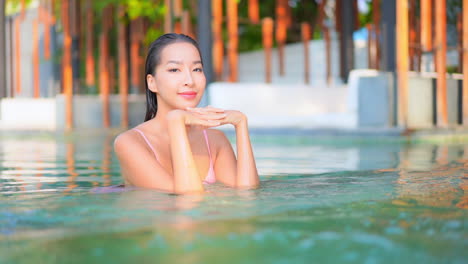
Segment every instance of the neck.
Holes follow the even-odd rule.
[[[169,108],[162,105],[159,107],[158,105],[158,110],[155,117],[153,119],[158,125],[159,128],[161,133],[167,134],[168,132],[167,115],[172,109]]]
[[[175,108],[169,106],[164,104],[160,104],[159,106],[158,104],[158,110],[155,117],[150,121],[155,125],[157,132],[161,135],[168,136],[169,133],[168,130],[167,116],[170,111],[175,110]],[[188,133],[193,128],[190,126],[186,126],[187,132]]]

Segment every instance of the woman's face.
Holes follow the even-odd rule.
[[[204,92],[206,84],[206,79],[203,70],[200,55],[196,47],[190,43],[182,42],[167,45],[161,52],[160,63],[156,68],[154,76],[148,75],[147,80],[149,89],[157,94],[159,106],[166,105],[171,108],[184,109],[188,107],[196,107],[200,101]]]

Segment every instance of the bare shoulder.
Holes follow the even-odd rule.
[[[129,130],[120,134],[115,138],[114,143],[114,150],[118,153],[126,150],[130,148],[132,148],[132,146],[138,145],[139,141],[137,136],[135,132],[131,130]]]

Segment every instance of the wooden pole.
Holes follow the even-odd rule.
[[[141,70],[141,63],[142,59],[140,59],[140,47],[142,43],[143,39],[143,21],[141,17],[130,22],[130,78],[131,82],[130,85],[132,93],[138,93],[142,91],[142,87],[141,82],[143,74]]]
[[[361,26],[360,24],[359,15],[358,4],[358,0],[352,0],[352,10],[354,22],[354,31],[359,30]],[[349,0],[344,0],[347,1],[351,1]]]
[[[128,78],[128,50],[126,40],[127,33],[127,29],[126,25],[123,21],[119,21],[118,26],[118,51],[119,73],[119,88],[121,100],[121,113],[122,111],[121,120],[121,128],[128,128],[128,89],[129,85]],[[119,17],[121,18],[125,16],[125,10],[124,6],[120,5],[119,8]]]
[[[374,28],[372,24],[367,24],[366,27],[367,27],[368,37],[367,42],[368,66],[369,69],[374,69],[374,55],[375,55],[373,51],[373,36],[375,34],[373,28]]]
[[[340,34],[342,29],[342,11],[341,13],[342,5],[341,0],[335,0],[335,10],[334,14],[335,18],[335,26],[336,32]],[[319,16],[320,14],[320,5],[324,5],[321,3],[324,1],[322,1],[319,6]]]
[[[271,58],[272,54],[273,38],[273,30],[274,22],[272,18],[268,17],[263,19],[262,20],[262,37],[265,55],[265,81],[266,83],[270,83],[272,82],[271,73]]]
[[[21,9],[20,18],[22,22],[23,22],[25,18],[26,6],[26,0],[21,0],[20,5],[21,3]]]
[[[93,52],[94,52],[94,32],[93,28],[94,24],[94,16],[92,8],[92,0],[87,0],[86,5],[87,12],[86,13],[86,22],[87,20],[86,27],[86,62],[85,66],[86,68],[85,72],[86,78],[86,85],[89,87],[95,86],[95,60]]]
[[[110,29],[112,16],[111,17],[112,11],[111,6],[106,6],[103,12],[103,22],[101,35],[99,41],[100,45],[99,48],[100,52],[99,63],[99,70],[100,94],[102,102],[103,124],[106,129],[110,127],[110,108],[109,104],[110,84],[110,74],[109,70],[110,66],[109,59],[109,38],[108,34]]]
[[[180,18],[182,15],[183,9],[183,5],[182,0],[173,0],[174,6],[173,10],[174,14],[174,16]]]
[[[166,11],[164,21],[164,29],[165,33],[169,33],[173,32],[174,28],[173,23],[173,13],[172,4],[172,0],[164,0]]]
[[[311,34],[310,30],[310,26],[308,23],[304,22],[301,25],[301,29],[303,45],[304,49],[304,80],[305,84],[309,84],[310,83],[309,76],[309,67],[310,69],[309,62],[309,48],[310,34]]]
[[[457,17],[457,33],[458,39],[457,43],[458,57],[459,60],[457,72],[460,73],[464,72],[463,71],[463,12],[460,12]]]
[[[237,82],[238,78],[238,30],[238,5],[236,0],[227,0],[227,17],[228,39],[228,58],[230,74],[229,79],[230,82]]]
[[[188,10],[183,10],[182,13],[181,26],[183,35],[184,34],[190,36],[193,38],[194,38],[191,26],[190,14]]]
[[[70,32],[69,13],[69,0],[62,0],[62,17],[64,40],[64,44],[63,53],[64,51],[63,60],[63,89],[65,97],[65,104],[66,122],[65,126],[67,130],[71,130],[73,126],[73,72],[71,60],[71,54],[72,40]]]
[[[284,46],[286,41],[287,31],[287,0],[276,0],[276,38],[278,50],[279,60],[279,72],[282,77],[285,73],[284,60]]]
[[[14,19],[15,43],[14,42],[15,56],[15,84],[16,88],[15,93],[17,94],[21,93],[21,41],[21,17],[19,16]]]
[[[9,97],[14,97],[15,91],[15,70],[17,70],[13,67],[15,67],[14,61],[15,63],[15,54],[11,54],[9,57],[10,71],[9,75],[10,79],[10,85],[9,90],[10,92]],[[12,53],[16,52],[15,49],[14,28],[15,30],[15,18],[10,19],[10,20],[8,28],[9,28],[9,48]]]
[[[212,27],[213,33],[213,67],[215,78],[215,80],[220,81],[222,80],[223,70],[223,59],[224,57],[222,33],[222,6],[223,0],[212,0],[212,9],[213,19],[212,23],[213,23]]]
[[[413,71],[416,69],[415,65],[416,47],[415,49],[416,41],[416,32],[415,28],[416,24],[416,19],[415,15],[416,9],[416,0],[409,0],[409,13],[408,11],[409,17],[409,25],[408,23],[409,29],[409,61],[410,59],[409,69]]]
[[[463,0],[463,18],[464,16],[463,23],[463,93],[463,98],[462,102],[463,111],[462,109],[463,115],[463,124],[464,126],[468,126],[468,0]]]
[[[109,108],[109,78],[109,72],[107,68],[108,63],[107,58],[108,60],[107,52],[108,54],[108,46],[107,48],[108,40],[107,33],[102,32],[99,41],[100,45],[99,70],[99,81],[100,95],[102,102],[103,126],[106,128],[110,127]]]
[[[447,98],[446,75],[446,53],[447,49],[446,38],[446,0],[437,0],[435,4],[436,18],[436,55],[437,63],[436,67],[437,75],[437,100],[437,125],[440,127],[448,127]]]
[[[398,111],[398,123],[400,126],[407,127],[408,123],[407,124],[408,84],[408,52],[408,0],[397,0],[397,9],[396,24],[397,50],[397,67]]]
[[[40,86],[39,65],[40,61],[39,56],[39,47],[38,26],[39,22],[37,19],[33,24],[32,45],[33,50],[32,54],[33,60],[33,97],[35,98],[39,98],[40,96]]]
[[[331,82],[331,41],[329,28],[324,24],[325,16],[325,7],[327,3],[327,0],[323,0],[319,3],[318,8],[317,22],[316,23],[323,34],[326,54],[325,58],[326,72],[326,77],[328,86]],[[340,13],[336,13],[340,16],[335,18],[337,23],[339,22],[341,23],[341,16]],[[337,5],[336,9],[341,8],[340,1],[337,1],[336,4]],[[338,30],[339,25],[337,24],[336,29]]]
[[[259,5],[258,0],[249,0],[248,3],[248,13],[250,22],[254,24],[258,24],[259,22]]]
[[[373,14],[372,13],[373,19],[373,38],[372,40],[373,44],[373,48],[374,54],[372,59],[373,63],[373,68],[379,70],[380,68],[380,59],[381,55],[380,42],[380,35],[381,13],[381,0],[373,0],[372,2]]]
[[[6,1],[4,0],[0,0],[0,27],[2,30],[2,34],[0,34],[0,99],[6,97],[8,93],[7,92],[7,68],[8,60],[6,54],[7,43],[6,38],[8,30],[6,24],[5,10],[6,6]],[[11,39],[11,36],[7,37]]]
[[[324,38],[325,42],[326,54],[326,76],[327,84],[330,85],[332,77],[331,76],[331,46],[330,29],[327,27],[323,27]]]
[[[430,0],[422,0],[424,1],[420,1],[420,11],[421,15],[420,19],[421,23],[421,45],[424,52],[432,50],[432,1]]]

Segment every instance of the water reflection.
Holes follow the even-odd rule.
[[[103,185],[104,186],[109,186],[111,183],[111,169],[110,171],[112,153],[113,149],[112,148],[113,137],[111,135],[107,134],[106,134],[104,139],[103,148],[102,166],[101,164],[102,171]]]
[[[420,205],[440,207],[450,207],[455,205],[460,208],[468,208],[466,201],[468,199],[466,191],[466,176],[468,169],[466,162],[467,148],[463,146],[457,146],[442,145],[420,148],[412,148],[405,149],[402,153],[402,159],[398,168],[398,172],[399,178],[395,187],[399,198],[393,201],[394,204],[415,206],[415,204]]]
[[[311,143],[299,141],[286,144],[280,136],[275,140],[268,142],[253,142],[259,171],[265,184],[278,179],[300,177],[314,177],[301,184],[313,188],[318,184],[339,184],[344,179],[349,184],[355,182],[375,181],[385,186],[385,193],[397,193],[395,203],[406,203],[413,200],[422,205],[439,206],[456,206],[467,209],[467,183],[468,146],[461,144],[356,143],[329,143],[323,144],[316,140]],[[103,187],[121,183],[119,167],[113,153],[113,141],[115,134],[109,133],[98,133],[94,135],[70,135],[66,137],[51,136],[38,138],[30,137],[26,140],[12,136],[3,138],[0,142],[0,192],[4,194],[43,191],[62,191],[67,193],[79,191],[87,191],[94,187]],[[250,201],[257,199],[256,192],[238,190],[235,198]],[[174,208],[185,208],[189,210],[200,202],[189,203],[175,199],[170,206]],[[227,192],[223,189],[208,190],[210,196],[221,197]],[[166,206],[167,201],[162,203],[155,203],[154,206]],[[346,171],[351,177],[344,177]],[[147,195],[134,193],[130,195]],[[342,173],[334,176],[337,172]]]
[[[75,170],[75,144],[73,143],[66,143],[66,169],[68,174],[67,183],[67,187],[64,191],[64,192],[68,192],[77,187],[79,186],[75,182],[78,175],[78,174]]]

